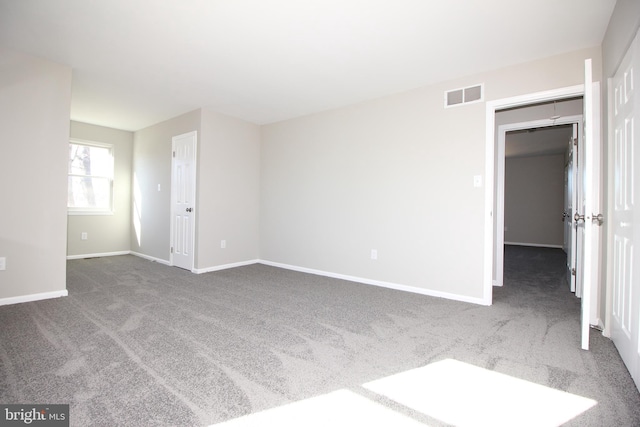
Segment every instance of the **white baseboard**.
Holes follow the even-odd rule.
[[[159,263],[164,265],[171,266],[170,261],[143,254],[136,252],[132,251],[128,252],[132,255],[151,261]]]
[[[541,244],[531,243],[511,242],[506,242],[505,240],[504,245],[523,246],[535,247],[550,248],[563,249],[562,245]]]
[[[482,298],[477,298],[437,291],[394,283],[381,281],[353,276],[312,269],[285,264],[264,260],[259,260],[259,263],[275,267],[312,274],[376,286],[429,296],[482,305],[490,305]]]
[[[116,251],[118,252],[96,253],[91,254],[69,255],[67,256],[67,260],[92,258],[105,257],[112,256],[127,255],[131,253],[130,251]]]
[[[482,305],[490,305],[482,298],[477,298],[437,291],[405,285],[353,276],[285,264],[259,259],[254,259],[245,261],[203,268],[195,268],[190,271],[196,274],[200,274],[255,264],[257,263],[290,270],[344,280],[414,293],[429,296]],[[68,256],[67,259],[77,259],[130,254],[147,260],[170,266],[170,261],[131,251]],[[66,290],[64,295],[59,296],[66,296]],[[1,306],[3,300],[0,300]]]
[[[249,265],[255,264],[261,262],[257,259],[253,259],[255,260],[251,260],[233,263],[216,266],[204,268],[195,269],[195,268],[191,270],[193,273],[200,274],[204,273],[218,271],[233,268]]]
[[[68,296],[68,292],[66,289],[64,290],[33,294],[26,295],[14,297],[4,298],[0,298],[0,306],[36,301],[50,299]]]

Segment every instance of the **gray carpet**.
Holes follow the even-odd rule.
[[[494,289],[494,306],[484,307],[256,265],[199,275],[129,256],[68,261],[68,298],[0,307],[0,403],[71,403],[71,425],[78,426],[197,426],[208,425],[339,390],[349,390],[422,424],[433,426],[447,425],[445,421],[361,387],[366,383],[448,358],[598,401],[595,406],[566,423],[577,426],[640,426],[640,397],[611,342],[594,331],[589,352],[580,351],[579,302],[564,283],[564,254],[561,250],[506,247],[504,287]]]

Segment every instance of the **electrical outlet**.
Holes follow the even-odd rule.
[[[221,249],[225,249],[226,247],[226,240],[221,240],[220,245]]]
[[[0,257],[0,271],[2,271],[6,270],[6,257]]]
[[[82,232],[81,235],[81,240],[87,240],[88,238],[88,233],[86,232]]]
[[[377,260],[378,256],[378,251],[376,249],[372,249],[371,252],[371,259],[373,260]]]

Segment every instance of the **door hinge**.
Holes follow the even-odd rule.
[[[172,246],[170,249],[171,254],[172,253],[174,253],[174,249]]]
[[[572,268],[571,273],[574,277],[576,274],[576,269],[574,268]]]
[[[176,155],[176,152],[174,151],[173,150],[172,155],[175,159]]]
[[[576,147],[578,144],[578,140],[577,138],[573,138],[573,143]]]

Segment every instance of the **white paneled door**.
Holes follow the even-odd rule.
[[[634,167],[640,160],[640,136],[635,128],[640,112],[640,97],[634,87],[639,83],[640,57],[640,43],[638,34],[622,62],[611,83],[612,111],[613,118],[612,122],[613,152],[610,156],[610,166],[614,183],[610,230],[612,247],[609,253],[613,256],[612,267],[612,284],[611,336],[621,356],[636,384],[640,389],[640,282],[637,276],[640,256],[634,244],[640,237],[638,212],[635,208],[635,202],[640,196]]]
[[[193,131],[186,134],[180,135],[172,138],[172,178],[171,201],[171,265],[190,270],[194,268],[195,213],[196,177],[196,156],[197,132]]]
[[[563,220],[564,220],[565,249],[567,254],[567,277],[571,292],[576,292],[576,246],[577,242],[576,237],[576,228],[574,225],[574,216],[577,199],[576,183],[577,171],[576,164],[578,141],[578,124],[574,122],[572,136],[569,142],[568,157],[565,173],[565,208]]]
[[[593,219],[594,199],[597,195],[596,187],[599,182],[599,177],[595,177],[593,165],[595,151],[599,149],[599,141],[595,136],[594,127],[597,119],[594,113],[594,95],[592,77],[592,62],[589,58],[585,63],[585,76],[583,106],[583,133],[582,144],[578,152],[578,174],[577,185],[578,199],[573,218],[577,232],[577,239],[576,296],[581,297],[581,345],[584,350],[589,350],[589,340],[591,313],[593,292],[597,261],[593,259],[595,228],[600,226]]]

